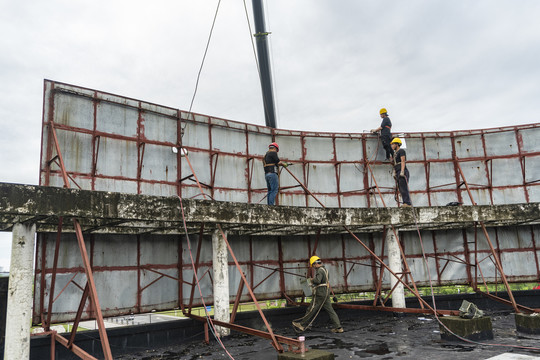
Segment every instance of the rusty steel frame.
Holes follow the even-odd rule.
[[[488,296],[493,299],[502,303],[510,303],[516,313],[521,313],[520,309],[531,313],[540,312],[540,308],[533,309],[517,304],[513,296],[512,291],[504,273],[502,265],[489,236],[485,225],[481,220],[479,223],[490,249],[491,253],[489,257],[493,259],[496,268],[500,274],[510,300],[508,301],[492,294],[482,292],[475,285],[474,288],[477,293]],[[343,224],[344,229],[352,235],[383,267],[387,270],[394,276],[396,280],[408,288],[418,299],[423,310],[423,303],[427,304],[421,299],[406,260],[406,256],[401,245],[395,228],[391,226],[397,241],[406,271],[402,273],[402,277],[399,277],[397,273],[392,272],[380,258],[359,239]],[[458,158],[456,156],[455,162],[468,194],[473,205],[476,205]],[[310,195],[323,207],[325,207],[300,181],[289,169],[285,168],[289,173],[304,189]],[[384,207],[386,207],[373,173],[368,161],[366,164],[370,170],[374,182]],[[407,274],[411,275],[411,281],[414,287],[414,292],[401,278]],[[386,301],[390,296],[398,283],[397,283],[390,290],[385,300],[380,302],[383,309]],[[375,304],[380,293],[380,282],[377,287],[376,295],[374,301],[374,309],[378,308]],[[481,271],[480,264],[477,260],[475,267]],[[409,308],[394,311],[411,312]],[[428,305],[429,309],[435,314],[435,310]],[[487,289],[487,284],[483,276],[482,278]],[[358,305],[347,305],[353,308]],[[476,250],[474,254],[479,254]],[[382,273],[379,278],[382,278]]]
[[[96,178],[135,181],[137,185],[137,193],[142,193],[142,184],[162,184],[175,186],[177,194],[181,197],[185,188],[198,188],[203,197],[207,196],[213,199],[216,192],[234,190],[229,188],[216,186],[216,173],[218,169],[220,155],[245,158],[248,203],[257,202],[255,195],[266,195],[266,188],[253,188],[253,172],[255,168],[255,160],[261,161],[261,155],[250,154],[249,135],[258,132],[266,134],[274,141],[276,137],[299,136],[301,140],[302,150],[300,163],[305,185],[287,169],[300,185],[280,188],[286,193],[303,194],[306,206],[310,206],[309,199],[311,198],[324,207],[323,203],[316,196],[330,194],[311,191],[307,187],[309,182],[311,165],[324,164],[333,164],[336,182],[337,192],[329,195],[337,197],[338,207],[342,207],[344,198],[352,194],[365,195],[367,207],[377,206],[377,195],[372,199],[371,195],[376,191],[385,207],[383,195],[394,194],[394,188],[380,188],[376,182],[371,164],[381,164],[368,157],[368,142],[369,134],[355,135],[361,141],[362,151],[362,159],[358,161],[339,160],[337,156],[336,143],[337,139],[353,138],[347,134],[302,132],[276,129],[261,131],[265,127],[208,117],[208,141],[210,145],[207,149],[182,144],[183,124],[196,124],[196,117],[205,117],[198,114],[189,114],[176,109],[176,116],[163,115],[177,122],[177,143],[163,141],[148,141],[141,130],[144,125],[143,113],[150,110],[142,108],[142,102],[138,100],[137,136],[133,137],[98,131],[96,125],[97,106],[101,102],[115,103],[115,100],[99,98],[98,94],[106,94],[95,90],[92,97],[94,124],[93,129],[89,130],[63,124],[54,124],[54,97],[57,91],[61,93],[67,90],[56,88],[53,82],[50,97],[51,105],[44,117],[43,126],[48,128],[50,136],[46,145],[48,165],[41,170],[45,185],[49,185],[50,175],[59,173],[68,187],[71,181],[78,187],[77,178],[89,177],[91,181],[91,189],[95,190]],[[530,201],[527,186],[533,185],[538,186],[540,180],[526,181],[526,157],[540,156],[540,152],[524,152],[521,130],[531,128],[539,128],[540,123],[522,126],[441,133],[430,135],[410,133],[403,136],[407,139],[420,138],[422,143],[423,160],[412,160],[407,163],[423,165],[426,178],[426,190],[411,190],[412,194],[427,196],[428,205],[432,205],[432,195],[437,192],[455,192],[459,202],[463,202],[462,192],[467,191],[473,204],[471,189],[488,189],[491,203],[493,205],[493,190],[504,188],[523,188],[526,201]],[[198,180],[190,164],[192,174],[186,176],[182,174],[182,156],[177,157],[177,181],[153,180],[142,178],[142,168],[147,144],[174,147],[192,152],[209,154],[210,184],[203,184]],[[106,176],[98,173],[97,169],[102,137],[136,142],[137,148],[137,165],[136,178]],[[92,139],[92,156],[90,173],[82,173],[68,172],[63,163],[55,128],[76,133],[91,135]],[[372,272],[377,294],[374,305],[382,291],[382,275],[385,268],[412,293],[419,297],[417,288],[407,263],[400,239],[396,236],[406,270],[401,273],[393,273],[383,262],[384,242],[380,257],[376,255],[372,235],[369,247],[345,226],[344,229],[365,248],[369,255],[352,261],[342,254],[343,263],[352,262],[353,264],[349,270],[345,267],[343,278],[346,290],[348,273],[356,265],[356,261],[371,260]],[[61,231],[60,222],[52,269],[47,269],[45,261],[45,241],[41,244],[43,248],[42,254],[41,270],[36,265],[36,275],[40,275],[41,286],[40,291],[41,306],[39,314],[46,329],[49,330],[54,291],[54,282],[58,271],[57,266],[58,249]],[[521,185],[494,186],[492,182],[493,159],[519,158],[523,180]],[[246,141],[245,154],[215,150],[212,146],[212,128],[228,128],[244,132]],[[500,132],[514,131],[518,147],[518,154],[489,156],[486,150],[485,135]],[[458,159],[456,155],[456,138],[468,134],[480,134],[482,141],[483,156]],[[439,160],[429,159],[426,153],[426,139],[436,137],[441,134],[448,134],[451,140],[453,159],[443,159]],[[331,138],[333,151],[332,160],[315,160],[306,158],[306,144],[309,138],[326,137]],[[458,161],[484,161],[487,181],[487,185],[478,184],[470,188],[465,179]],[[434,186],[430,185],[431,163],[452,162],[454,167],[455,183]],[[179,276],[175,280],[192,286],[187,309],[183,299],[183,286],[178,287],[178,305],[187,316],[196,317],[191,312],[194,302],[195,272],[191,283],[182,279],[185,266],[179,256],[178,263],[166,268],[176,268]],[[363,189],[342,191],[342,175],[341,171],[344,164],[352,164],[362,173]],[[282,255],[281,239],[278,239],[280,256],[277,260],[277,266],[280,278],[281,295],[290,303],[298,304],[290,298],[286,292],[283,278],[285,265]],[[140,260],[140,246],[138,237],[137,243],[138,309],[141,310],[141,293],[153,283],[141,288],[141,270],[152,270],[149,265],[141,265]],[[441,268],[438,259],[445,255],[459,259],[459,253],[437,253],[435,234],[432,230],[438,284],[442,284],[442,275],[449,261]],[[234,303],[231,323],[233,323],[243,290],[244,285],[253,290],[271,275],[256,285],[242,277]],[[81,301],[81,307],[88,288],[89,296],[91,300],[90,306],[94,307],[94,311],[99,312],[99,307],[92,303],[97,300],[96,286],[88,283],[85,287]],[[46,273],[51,273],[52,287],[47,312],[44,311],[45,277]],[[472,275],[469,262],[463,261],[467,265],[467,273],[471,284],[476,285],[477,271],[485,282],[480,266],[474,266],[476,275]],[[401,309],[401,311],[413,312],[433,313],[434,309],[419,298],[421,309]],[[196,268],[209,264],[199,262],[204,227],[202,225],[197,250]],[[465,259],[470,259],[466,232],[462,229],[463,233]],[[274,347],[279,350],[279,336],[273,336],[270,329],[269,333]],[[65,344],[57,339],[65,339],[57,334],[51,337],[54,344],[54,338],[64,345],[68,345],[75,349],[75,345],[66,340]],[[400,311],[384,306],[385,299],[382,306],[367,307],[383,311]],[[516,304],[512,297],[511,303],[517,313],[519,308],[526,311],[534,310]],[[500,261],[488,237],[492,255],[496,265]],[[315,253],[319,242],[318,234],[309,253]],[[536,271],[540,279],[540,267],[538,257],[535,250]],[[76,231],[79,244],[84,244],[82,232]],[[475,241],[474,258],[477,263],[477,256],[482,252],[476,248],[476,232]],[[533,241],[533,250],[537,249],[532,226],[530,230]],[[91,261],[85,262],[85,272],[88,264],[88,271],[92,274]],[[251,260],[246,266],[252,268],[259,265]],[[51,169],[51,163],[58,164],[60,171]],[[52,155],[52,145],[56,146],[57,156]],[[179,237],[178,246],[179,255],[182,250],[182,245]],[[375,159],[379,146],[377,141],[377,148],[371,157]],[[308,247],[312,245],[311,236],[307,235],[308,239]],[[241,268],[235,259],[238,270],[243,275]],[[375,186],[370,186],[370,174]],[[338,307],[349,306],[344,304],[334,304]],[[76,321],[78,322],[81,317],[78,311]],[[83,94],[70,94],[74,96],[88,96]],[[411,281],[414,290],[406,283]],[[481,223],[486,237],[485,225]],[[360,309],[366,308],[362,306],[353,305]],[[363,166],[364,170],[360,170],[357,165]],[[131,107],[119,102],[118,105]],[[253,242],[250,235],[250,247]],[[104,336],[106,339],[106,332],[103,327]],[[381,275],[377,275],[377,267]],[[442,314],[442,309],[436,312]],[[393,226],[392,231],[397,235]],[[455,185],[455,189],[448,188]],[[203,187],[209,191],[204,192]],[[190,180],[191,184],[184,181]]]
[[[434,315],[436,310],[432,308],[420,297],[406,260],[406,256],[401,245],[395,228],[391,226],[397,241],[406,271],[401,273],[395,273],[368,247],[345,225],[342,227],[361,244],[381,266],[381,272],[383,267],[391,273],[397,281],[401,283],[417,297],[422,308],[425,303]],[[485,225],[482,221],[478,221],[481,227],[491,252],[490,258],[492,258],[498,271],[501,275],[502,279],[507,291],[510,301],[508,301],[492,294],[482,292],[475,288],[478,293],[487,295],[491,298],[503,303],[510,303],[514,309],[516,313],[521,313],[520,309],[530,312],[540,312],[540,308],[534,309],[523,306],[516,303],[511,289],[504,273],[502,265],[489,236]],[[463,171],[459,163],[459,159],[456,157],[456,165],[463,180],[472,203],[476,205]],[[304,188],[305,192],[311,196],[324,208],[326,208],[304,184],[286,167],[285,168],[291,176]],[[411,281],[414,287],[414,292],[401,278],[407,274],[411,275]],[[384,305],[394,290],[398,283],[396,283],[390,290],[385,300],[381,302],[381,308],[385,307]],[[376,304],[380,291],[380,283],[378,283],[373,309],[379,308]],[[380,191],[369,163],[365,163],[371,171],[371,174],[376,187],[380,196]],[[411,312],[411,309],[403,308],[398,310],[394,309],[394,311],[407,312]],[[348,308],[354,308],[359,305],[347,305]],[[481,271],[478,260],[475,266]],[[384,200],[381,195],[381,200],[385,208]],[[484,283],[487,289],[487,284],[484,279]],[[458,315],[454,311],[453,315]],[[479,254],[476,250],[475,254]],[[397,274],[402,274],[401,277]],[[382,274],[379,278],[382,278]]]
[[[210,145],[210,150],[182,144],[181,131],[177,143],[142,140],[140,130],[134,138],[95,130],[87,130],[64,124],[57,124],[58,129],[91,135],[93,140],[94,153],[92,161],[92,170],[90,174],[74,174],[78,176],[90,176],[93,180],[93,185],[96,178],[111,178],[137,182],[139,191],[142,183],[168,184],[178,187],[180,194],[183,187],[197,187],[197,184],[179,184],[175,181],[150,180],[141,178],[141,167],[144,154],[139,151],[137,177],[133,179],[107,176],[96,172],[97,162],[99,157],[100,141],[103,137],[107,138],[134,141],[139,148],[148,144],[175,147],[183,147],[190,152],[203,153],[209,153],[210,160],[211,183],[204,185],[213,193],[219,190],[227,191],[234,189],[216,186],[215,177],[219,156],[223,155],[245,159],[247,168],[246,175],[246,181],[249,186],[245,190],[251,198],[253,194],[266,194],[265,188],[257,189],[251,188],[251,182],[254,166],[249,165],[254,159],[261,160],[262,156],[249,153],[249,135],[266,127],[215,118],[208,118],[208,141]],[[420,139],[423,145],[422,153],[424,154],[424,160],[409,160],[409,164],[422,164],[426,175],[427,188],[423,190],[412,190],[412,194],[426,194],[429,206],[432,202],[431,195],[437,189],[446,185],[429,186],[429,175],[431,164],[453,161],[450,159],[427,159],[425,140],[448,135],[452,140],[452,146],[455,150],[455,138],[470,134],[479,134],[483,140],[485,135],[500,132],[514,132],[517,140],[518,148],[517,154],[462,158],[467,161],[490,161],[494,159],[519,158],[522,170],[523,181],[521,185],[500,186],[492,186],[488,170],[488,186],[477,186],[476,189],[487,187],[491,193],[494,188],[509,188],[524,187],[524,195],[527,201],[529,196],[526,186],[539,181],[526,182],[525,176],[525,157],[539,156],[540,152],[523,152],[522,147],[523,141],[520,135],[520,130],[539,127],[540,123],[524,126],[512,126],[501,128],[434,133],[429,136],[423,133],[408,133],[403,136],[407,139]],[[374,135],[368,134],[354,134],[362,142],[363,152],[363,158],[358,161],[338,160],[335,150],[331,160],[307,160],[305,156],[305,145],[308,138],[330,138],[334,149],[336,149],[336,139],[348,139],[351,135],[346,134],[305,132],[276,129],[272,129],[267,134],[273,138],[280,137],[299,136],[304,146],[300,161],[305,184],[309,186],[310,164],[334,164],[336,184],[340,184],[341,174],[338,168],[345,164],[364,164],[371,163],[380,164],[380,161],[370,161],[367,152],[367,140]],[[222,151],[212,149],[212,128],[228,128],[244,132],[246,140],[246,153],[242,154]],[[169,115],[165,115],[178,122],[179,128],[183,124],[196,124],[195,116],[203,116],[198,114],[191,115],[175,109],[178,113],[174,118]],[[357,191],[367,197],[369,207],[371,207],[369,196],[369,186],[367,176],[364,171],[364,189]],[[352,192],[339,190],[333,193],[324,195],[337,197],[337,203],[341,206],[341,198],[345,197]],[[95,91],[92,100],[95,106],[99,103],[108,102],[115,104],[113,100],[98,99],[96,94],[107,94]],[[460,198],[461,191],[458,186],[457,190],[450,188],[437,190],[441,192],[455,192]],[[141,108],[141,101],[132,99],[139,102],[138,110],[141,114],[151,112]],[[382,193],[387,195],[393,193],[393,188]],[[48,169],[46,178],[56,171]],[[483,143],[483,153],[487,154],[484,140]],[[74,96],[88,96],[83,94],[70,94]],[[307,206],[309,196],[305,194]],[[58,89],[54,91],[62,92],[66,90]],[[315,191],[314,195],[323,195]],[[126,108],[130,105],[120,104]],[[181,172],[180,166],[177,172]],[[460,176],[456,170],[456,176]],[[214,120],[220,123],[211,122]]]
[[[54,332],[51,336],[53,342],[56,340],[82,359],[95,359],[75,345],[74,340],[86,301],[90,298],[90,303],[94,312],[105,360],[111,360],[113,359],[111,350],[98,297],[96,285],[94,279],[92,267],[87,251],[81,227],[77,219],[72,219],[80,252],[87,283],[83,292],[73,326],[71,335],[69,341]],[[50,320],[54,290],[54,283],[56,276],[57,265],[62,225],[63,220],[60,218],[55,249],[52,281],[47,318],[45,325],[45,330],[50,330]],[[53,138],[55,148],[60,166],[62,170],[62,176],[64,180],[64,187],[70,188],[70,182],[63,160],[56,132],[54,120],[50,117],[49,122],[49,131]],[[44,271],[41,278],[44,284]]]
[[[279,352],[283,352],[284,350],[278,338],[274,333],[264,314],[256,297],[252,289],[253,286],[250,286],[246,277],[232,249],[225,233],[219,223],[217,227],[227,247],[229,254],[232,258],[240,275],[242,280],[241,282],[243,288],[245,286],[249,293],[251,298],[255,305],[259,314],[265,325],[268,331],[267,333],[271,338],[273,347]],[[229,323],[221,322],[218,323],[216,320],[210,320],[218,325],[244,332],[249,333],[246,329],[250,328],[238,327],[234,326],[233,323],[235,316]],[[200,191],[203,197],[207,198],[199,182],[188,156],[187,152],[185,152],[185,157],[197,183]],[[298,349],[302,343],[298,340],[286,338],[289,344],[295,344]],[[183,313],[189,317],[193,317],[191,311]],[[240,300],[238,299],[241,294],[240,288],[235,303]],[[196,271],[194,271],[194,278],[196,275]],[[207,321],[206,317],[203,321]],[[206,327],[205,332],[207,333]]]
[[[511,289],[504,272],[502,264],[497,253],[496,252],[485,225],[482,221],[478,221],[481,227],[487,243],[489,246],[491,253],[491,257],[495,264],[496,268],[500,274],[508,295],[510,300],[509,302],[514,309],[516,313],[520,313],[522,311],[519,309],[525,309],[529,312],[540,312],[540,308],[538,309],[531,309],[517,304],[515,300]],[[456,164],[459,170],[460,175],[462,178],[467,190],[469,196],[472,203],[476,205],[468,184],[458,159],[456,156]],[[490,298],[491,298],[504,303],[509,303],[506,300],[496,296],[488,293]],[[479,293],[485,295],[485,293],[480,291],[475,285],[475,290]],[[480,262],[476,262],[476,266],[480,269]],[[484,279],[484,284],[487,290],[487,284]]]
[[[429,309],[431,313],[440,315],[444,315],[440,310],[436,310],[431,306],[423,299],[421,297],[416,287],[416,285],[413,280],[412,282],[414,290],[396,273],[390,269],[388,265],[379,257],[362,241],[345,225],[342,225],[346,232],[347,232],[367,250],[375,260],[393,276],[394,276],[397,281],[405,286],[408,290],[412,292],[418,300],[423,311],[425,305]],[[298,178],[286,167],[285,168],[289,173],[304,189],[307,193],[314,197],[317,202],[324,208],[326,208],[307,188],[304,184],[302,184]],[[406,260],[401,246],[397,240],[397,242],[402,252],[402,261],[406,264]],[[407,308],[402,308],[400,312],[412,312]],[[394,229],[394,234],[396,235],[396,239],[398,239],[397,234]],[[360,305],[348,305],[354,307]],[[405,266],[408,270],[408,265]],[[405,274],[408,272],[404,272],[404,276]]]

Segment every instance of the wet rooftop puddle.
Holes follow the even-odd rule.
[[[372,344],[368,346],[364,349],[357,351],[354,352],[355,356],[357,356],[361,358],[371,357],[375,355],[383,355],[391,353],[391,351],[390,351],[387,343],[380,343],[376,344]]]

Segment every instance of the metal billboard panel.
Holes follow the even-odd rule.
[[[275,140],[280,146],[280,158],[293,164],[289,169],[326,207],[398,207],[390,165],[382,162],[384,152],[378,138],[372,134],[319,133],[274,129],[196,114],[125,97],[45,80],[40,185],[60,186],[64,185],[51,129],[54,124],[61,153],[72,185],[83,189],[202,199],[198,182],[207,197],[219,201],[265,203],[266,185],[262,170],[262,159],[270,142]],[[400,134],[406,141],[412,201],[415,205],[442,206],[455,201],[473,204],[458,170],[461,166],[475,203],[481,204],[540,202],[540,152],[537,143],[540,133],[540,123],[494,129]],[[193,270],[189,248],[195,253],[200,238],[202,242],[197,271],[204,299],[212,304],[211,238],[191,233],[189,247],[186,236],[142,234],[138,235],[114,235],[92,234],[92,229],[86,229],[89,239],[88,246],[104,316],[175,308],[185,304],[202,305],[198,293],[192,300]],[[350,235],[314,235],[292,234],[286,237],[254,235],[229,236],[235,253],[259,300],[302,295],[299,279],[309,271],[305,261],[315,250],[326,261],[332,277],[334,291],[343,293],[374,290],[379,282],[380,271],[373,269],[373,257]],[[466,272],[464,263],[487,255],[488,250],[476,228],[464,230],[436,230],[423,232],[432,280],[442,284],[469,284],[473,275]],[[490,236],[498,240],[497,249],[505,263],[505,273],[514,281],[525,281],[539,276],[538,226],[521,226],[516,228],[490,229]],[[68,294],[81,294],[84,283],[75,235],[63,234],[55,296],[53,321],[70,321],[80,305],[71,301]],[[55,235],[40,234],[38,239],[34,320],[37,324],[49,297]],[[429,281],[415,231],[400,231],[400,239],[406,252],[415,281],[420,285],[427,285]],[[278,199],[280,205],[320,207],[288,173],[280,174],[281,189]],[[386,249],[382,233],[356,235],[385,261]],[[230,295],[236,294],[240,279],[231,262]],[[486,261],[483,277],[495,281],[494,267]],[[390,287],[388,272],[383,272],[383,288]],[[478,248],[469,248],[470,239],[478,239]],[[188,152],[191,165],[183,155],[182,148]],[[250,300],[245,288],[241,299]],[[85,317],[91,316],[91,309],[86,307]]]

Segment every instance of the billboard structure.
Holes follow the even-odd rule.
[[[279,206],[322,207],[331,209],[396,207],[400,204],[390,166],[382,162],[384,155],[378,137],[372,134],[321,133],[275,129],[197,114],[86,88],[45,80],[40,185],[126,193],[255,204],[264,204],[267,191],[262,169],[262,159],[270,142],[279,142],[281,159],[293,164],[280,177]],[[540,123],[490,129],[398,134],[406,143],[411,195],[415,207],[436,207],[454,203],[466,205],[502,205],[540,202]],[[229,227],[229,238],[237,258],[258,299],[292,298],[303,295],[300,279],[306,275],[306,260],[315,251],[326,260],[335,292],[377,291],[390,287],[389,273],[380,270],[377,261],[386,261],[385,233],[379,228],[356,229],[353,238],[344,231],[326,233],[314,223],[314,232],[278,232],[279,228],[260,230]],[[202,305],[202,301],[193,296],[193,269],[184,231],[157,227],[148,232],[103,233],[96,227],[80,228],[88,240],[86,244],[104,316]],[[495,240],[495,249],[488,242],[478,241],[480,226],[465,227],[461,224],[422,228],[421,232],[428,245],[425,249],[432,278],[428,277],[415,229],[410,227],[399,228],[400,241],[410,272],[403,279],[421,286],[434,281],[438,284],[475,284],[477,275],[469,267],[480,257],[487,257],[495,251],[510,281],[535,281],[540,279],[539,226],[533,223],[522,224],[516,219],[503,226],[483,228],[485,235]],[[38,238],[35,293],[34,322],[40,323],[49,302],[52,322],[73,320],[79,311],[83,318],[94,316],[95,309],[90,305],[81,310],[76,296],[84,292],[85,274],[81,260],[74,256],[79,250],[75,233],[62,233],[59,248],[56,234],[42,232]],[[209,271],[212,267],[211,234],[214,229],[201,226],[198,235],[196,268],[205,301],[212,303],[212,281]],[[497,260],[483,263],[482,279],[498,282]],[[230,294],[236,294],[242,282],[239,274],[230,273]],[[250,301],[250,296],[244,289],[234,301]],[[51,293],[59,297],[51,303]]]

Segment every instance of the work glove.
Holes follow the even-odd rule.
[[[406,174],[401,173],[399,176],[399,177],[406,178],[405,175]]]
[[[377,131],[377,129],[371,129],[370,132],[372,133],[376,133]]]
[[[333,297],[333,302],[338,302],[338,300],[336,296]]]
[[[290,165],[288,163],[284,162],[282,162],[282,166],[284,167],[288,167]]]

